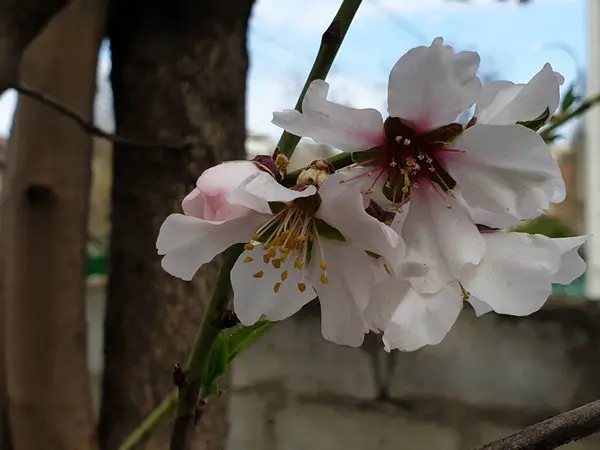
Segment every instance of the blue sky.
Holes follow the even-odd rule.
[[[548,61],[565,76],[567,84],[577,76],[577,65],[586,70],[587,0],[533,0],[528,5],[517,5],[515,0],[500,1],[491,0],[363,0],[363,4],[343,45],[329,78],[332,98],[359,107],[385,108],[386,84],[389,70],[398,58],[411,47],[429,43],[435,36],[441,36],[458,50],[476,50],[482,55],[482,70],[497,73],[500,78],[524,83]],[[321,35],[342,0],[258,0],[253,13],[249,42],[251,67],[248,83],[248,126],[250,130],[277,136],[280,130],[269,123],[272,111],[293,106],[319,45]],[[105,106],[111,103],[106,79],[110,66],[108,52],[103,52],[99,69],[100,103],[98,122],[110,129],[110,113]],[[0,101],[0,135],[8,134],[15,103],[15,94],[7,93]],[[573,50],[574,57],[559,49],[557,45]]]

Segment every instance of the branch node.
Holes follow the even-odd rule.
[[[173,384],[179,389],[180,389],[186,385],[185,373],[179,363],[175,363],[173,367],[173,371],[172,376]]]
[[[240,323],[239,319],[233,310],[223,310],[219,318],[218,327],[223,330],[234,327]]]

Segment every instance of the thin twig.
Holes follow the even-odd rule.
[[[302,91],[296,104],[295,109],[301,112],[303,99],[312,81],[326,78],[353,19],[362,1],[363,0],[344,0],[337,13],[327,30],[323,33],[319,50],[312,68],[303,87]],[[286,156],[290,157],[301,138],[284,131],[277,145],[277,146]]]
[[[134,448],[147,436],[148,436],[158,423],[160,423],[164,418],[173,408],[176,402],[177,396],[177,391],[173,390],[161,403],[127,438],[120,446],[118,450],[130,450]]]
[[[550,450],[591,435],[600,431],[600,399],[578,408],[556,416],[516,432],[506,437],[479,447],[473,450]]]
[[[71,119],[88,133],[94,136],[106,139],[116,144],[121,144],[141,148],[172,150],[186,150],[192,147],[192,143],[186,143],[178,145],[170,145],[162,143],[157,143],[139,142],[110,133],[104,131],[96,126],[77,111],[63,104],[58,100],[53,97],[22,84],[19,84],[13,87],[16,91],[23,95],[52,108],[61,114]]]

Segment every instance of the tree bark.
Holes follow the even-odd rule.
[[[0,0],[0,95],[18,80],[19,67],[23,53],[28,46],[41,31],[55,14],[72,0]]]
[[[221,160],[243,158],[245,138],[245,91],[247,67],[246,32],[253,0],[172,0],[166,8],[163,0],[131,0],[126,2],[116,1],[110,32],[113,60],[112,78],[117,133],[132,139],[163,142],[196,142],[191,150],[148,150],[125,145],[116,145],[113,162],[112,231],[110,255],[110,273],[105,330],[105,369],[100,431],[103,449],[112,450],[148,415],[173,388],[171,373],[174,363],[184,363],[191,348],[216,271],[214,263],[201,271],[193,282],[184,282],[165,273],[161,268],[155,245],[160,225],[169,214],[180,211],[182,198],[191,190],[202,171]],[[226,432],[225,402],[216,401],[205,415],[195,449],[220,449]],[[145,449],[163,450],[168,447],[169,426],[166,422],[145,444]]]
[[[6,320],[5,329],[6,372],[12,445],[15,450],[83,450],[97,448],[86,354],[85,273],[92,138],[69,119],[42,105],[20,97],[10,140],[11,153],[5,175],[2,224],[4,273],[3,277]],[[104,0],[80,0],[61,12],[25,53],[22,68],[22,77],[26,83],[78,109],[88,117],[92,117],[98,50],[104,31]]]

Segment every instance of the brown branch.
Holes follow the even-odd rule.
[[[489,443],[473,450],[550,450],[591,435],[600,431],[600,400],[598,400],[541,422],[514,433],[499,440]]]
[[[22,84],[19,84],[13,87],[19,93],[52,108],[65,116],[70,118],[84,130],[93,136],[106,139],[116,144],[128,145],[133,147],[172,150],[186,150],[192,147],[192,143],[185,143],[177,145],[170,145],[162,143],[157,143],[139,142],[106,132],[96,126],[77,111],[63,104],[52,96],[35,90]]]

